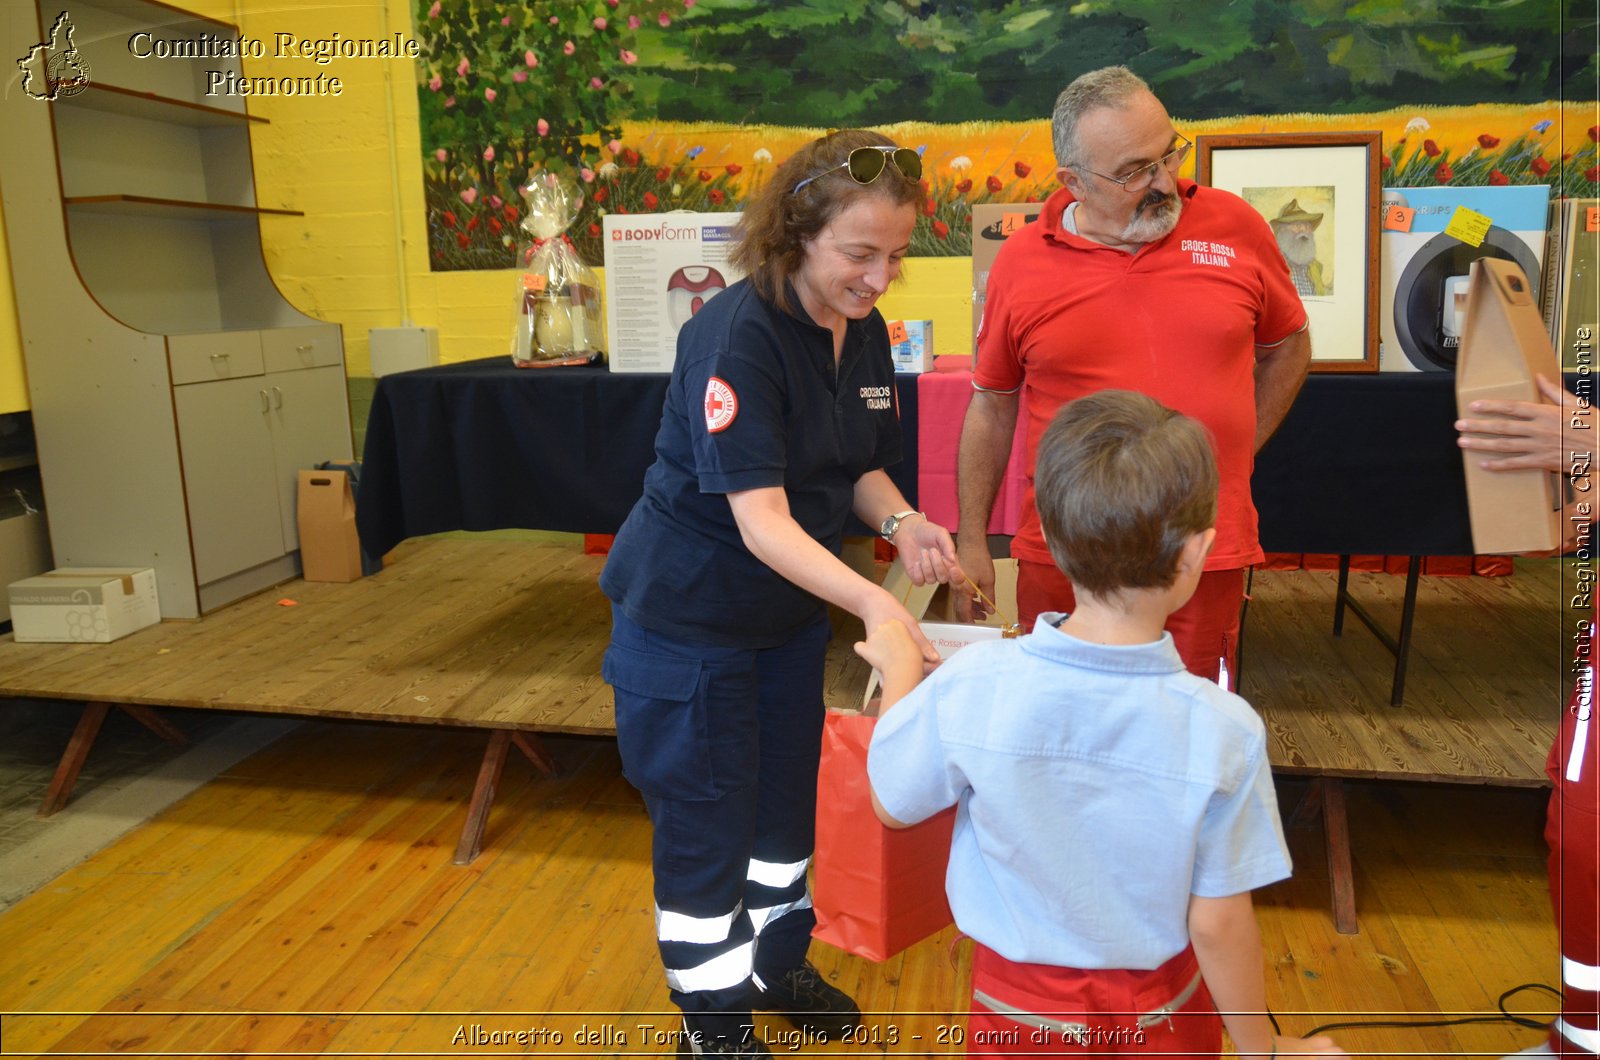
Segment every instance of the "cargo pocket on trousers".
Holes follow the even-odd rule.
[[[602,676],[613,688],[619,752],[626,778],[644,794],[668,799],[703,800],[719,797],[712,770],[703,666],[699,661],[649,653],[612,643],[603,657]]]

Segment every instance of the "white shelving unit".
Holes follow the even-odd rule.
[[[352,457],[341,330],[300,313],[277,290],[262,259],[259,219],[296,212],[264,208],[256,202],[248,130],[263,120],[247,113],[242,99],[204,96],[206,70],[241,71],[232,58],[136,58],[128,45],[135,33],[178,42],[237,34],[236,28],[150,0],[91,0],[69,8],[74,44],[91,77],[85,89],[50,101],[29,97],[14,77],[0,100],[0,182],[55,563],[59,565],[138,565],[156,568],[164,617],[193,617],[298,573],[295,472],[318,461]],[[48,37],[61,8],[48,0],[0,4],[5,54],[20,57]]]

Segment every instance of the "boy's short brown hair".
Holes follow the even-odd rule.
[[[1047,544],[1056,563],[1078,588],[1101,597],[1125,589],[1164,588],[1174,583],[1181,549],[1190,536],[1214,526],[1217,506],[1218,473],[1208,434],[1198,422],[1166,407],[1143,393],[1106,389],[1070,402],[1061,408],[1041,438],[1035,468],[1035,500]]]

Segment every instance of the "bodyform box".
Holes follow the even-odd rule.
[[[608,360],[610,372],[671,372],[675,361],[678,331],[705,303],[744,276],[730,260],[741,215],[737,213],[698,213],[688,211],[662,214],[609,214],[603,218],[605,305],[609,347]]]
[[[8,590],[14,639],[18,642],[109,642],[159,621],[160,615],[155,574],[152,568],[109,567],[105,568],[61,568],[12,583]]]

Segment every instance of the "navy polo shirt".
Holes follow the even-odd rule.
[[[825,605],[756,558],[744,545],[725,494],[761,487],[784,487],[793,519],[811,536],[838,555],[855,483],[864,474],[901,460],[902,444],[886,325],[876,309],[864,321],[849,320],[836,376],[831,331],[812,322],[791,290],[792,316],[762,301],[748,281],[740,281],[710,301],[682,328],[655,447],[656,460],[646,473],[643,493],[616,536],[599,585],[635,623],[666,635],[733,647],[762,648],[780,644],[818,618]]]

